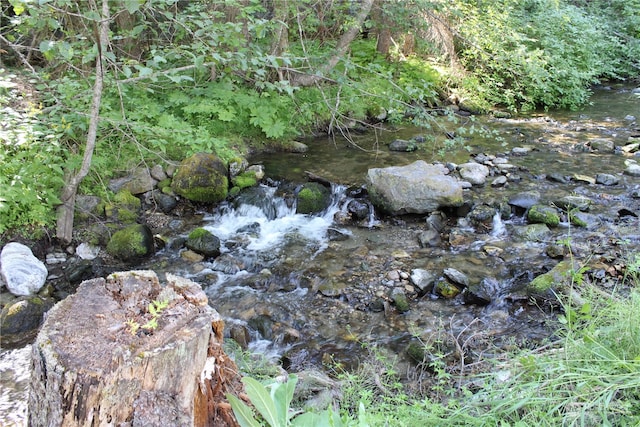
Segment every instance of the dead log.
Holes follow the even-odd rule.
[[[130,271],[82,282],[75,294],[58,303],[48,314],[32,349],[32,376],[29,400],[29,426],[237,426],[224,393],[241,394],[242,385],[235,365],[222,350],[224,324],[218,313],[208,305],[207,297],[197,283],[168,274],[163,287],[153,271]]]

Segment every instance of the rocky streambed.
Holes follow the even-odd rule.
[[[601,287],[623,292],[633,268],[637,268],[640,242],[639,100],[625,87],[599,91],[593,99],[602,103],[580,114],[518,118],[488,118],[480,124],[495,131],[494,135],[467,138],[468,150],[437,156],[412,128],[381,135],[360,135],[349,141],[305,140],[308,149],[303,153],[260,155],[249,162],[263,167],[265,175],[261,183],[215,206],[195,204],[143,194],[131,202],[155,238],[156,254],[133,264],[120,262],[106,254],[105,247],[92,245],[79,234],[79,245],[68,248],[44,248],[35,254],[46,263],[50,275],[40,298],[48,303],[71,293],[81,280],[105,275],[112,271],[143,268],[185,276],[201,284],[214,308],[227,320],[227,334],[245,348],[266,353],[293,371],[330,362],[352,367],[367,356],[362,344],[373,345],[396,356],[409,373],[439,353],[451,367],[470,365],[508,345],[535,345],[553,335],[557,303],[553,292],[564,293],[570,280],[567,271],[582,269],[583,278]],[[417,162],[434,166],[436,177],[446,177],[462,198],[432,205],[419,181],[408,181],[399,211],[380,201],[401,197],[367,179],[369,169],[399,168],[404,179],[413,173],[402,168]],[[0,405],[8,415],[2,422],[20,418],[27,352],[19,349],[0,353],[3,389]],[[310,176],[326,188],[328,195],[322,208],[309,213],[297,212],[295,198]],[[197,228],[218,238],[212,253],[188,242]],[[601,113],[614,100],[625,107],[610,116]],[[2,304],[7,307],[17,301],[5,293]],[[432,345],[433,354],[423,352],[425,342]],[[371,197],[372,186],[376,186],[377,196]]]

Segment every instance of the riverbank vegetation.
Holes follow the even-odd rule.
[[[437,118],[451,101],[468,111],[481,112],[497,107],[516,111],[537,108],[576,108],[588,101],[590,86],[602,79],[627,79],[638,75],[640,51],[640,4],[638,0],[588,1],[531,0],[527,1],[497,0],[486,2],[422,0],[395,3],[369,0],[361,2],[260,2],[256,0],[205,2],[149,2],[139,1],[87,2],[11,0],[3,5],[0,39],[4,66],[0,73],[0,97],[6,119],[0,134],[0,233],[17,229],[29,234],[55,224],[55,208],[68,199],[72,178],[78,178],[79,192],[110,196],[105,183],[137,164],[177,161],[196,151],[212,151],[225,159],[320,131],[348,136],[354,128],[384,121],[391,124],[409,121],[437,132]],[[100,79],[99,104],[91,108]],[[104,40],[100,42],[100,22],[106,22]],[[95,144],[88,141],[93,122]]]

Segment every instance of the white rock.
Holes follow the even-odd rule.
[[[5,245],[0,255],[0,274],[8,290],[13,294],[17,296],[23,296],[35,294],[42,288],[48,275],[48,271],[44,263],[35,257],[30,249],[24,245],[16,242],[12,242]]]
[[[467,181],[474,185],[484,185],[486,179],[490,172],[487,166],[478,163],[470,162],[459,165],[459,172],[462,179]]]
[[[87,243],[81,243],[75,250],[76,254],[83,260],[93,260],[98,256],[100,249],[98,246],[94,246]]]

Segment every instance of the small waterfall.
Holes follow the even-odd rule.
[[[215,214],[205,218],[205,228],[221,239],[221,251],[250,262],[257,256],[261,257],[263,263],[278,258],[285,248],[298,248],[307,254],[316,254],[327,248],[328,241],[327,231],[333,224],[334,215],[340,210],[345,198],[345,188],[337,185],[332,186],[331,202],[324,211],[316,215],[298,214],[291,200],[276,195],[276,188],[261,185],[236,201],[235,205],[227,204]],[[263,268],[270,265],[262,265]]]
[[[493,237],[497,238],[506,235],[506,228],[501,218],[500,212],[497,211],[494,215],[492,221],[492,230],[490,234]]]

